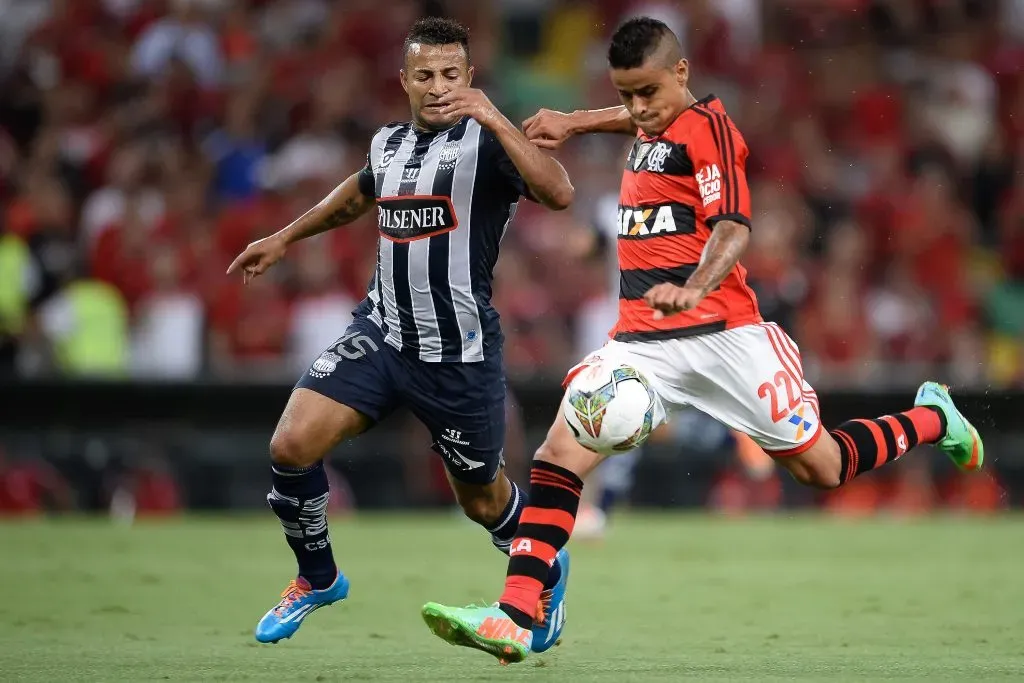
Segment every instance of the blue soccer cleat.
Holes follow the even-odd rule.
[[[565,603],[567,583],[570,569],[570,558],[567,550],[562,548],[556,556],[556,563],[560,566],[561,573],[558,582],[551,588],[544,591],[541,596],[544,620],[535,623],[532,629],[532,641],[531,650],[535,653],[543,653],[558,642],[565,624],[566,614]]]
[[[288,586],[282,594],[282,599],[276,606],[266,613],[257,625],[255,631],[256,640],[263,643],[276,643],[280,640],[290,638],[299,628],[304,619],[315,610],[347,598],[350,583],[340,571],[332,586],[322,590],[314,590],[304,578],[300,577],[290,582]]]

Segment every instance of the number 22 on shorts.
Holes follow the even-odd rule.
[[[774,382],[764,382],[758,388],[758,395],[760,399],[769,398],[772,422],[778,423],[802,403],[802,395],[796,388],[795,383],[790,374],[783,370],[779,370],[774,377]],[[779,390],[784,390],[786,399],[788,403],[788,407],[783,408],[779,398]]]

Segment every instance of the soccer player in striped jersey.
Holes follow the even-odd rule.
[[[607,344],[571,370],[568,379],[598,358],[635,367],[646,376],[664,408],[655,419],[659,424],[675,409],[689,405],[747,435],[803,484],[829,490],[894,460],[919,443],[933,443],[964,470],[976,470],[983,462],[982,442],[977,432],[956,408],[945,387],[930,381],[920,386],[913,409],[873,419],[852,419],[829,432],[821,427],[816,394],[804,378],[798,347],[778,325],[764,323],[738,260],[747,246],[751,224],[750,199],[745,176],[746,144],[719,101],[712,96],[697,100],[688,89],[689,70],[676,37],[662,22],[649,18],[627,20],[614,34],[608,53],[611,80],[624,106],[569,114],[544,111],[525,123],[526,134],[542,148],[555,148],[574,133],[609,132],[636,135],[620,187],[618,250],[620,273],[619,319]],[[571,536],[584,478],[602,458],[578,444],[560,415],[536,455],[531,474],[531,500],[512,545],[504,591],[495,607],[457,608],[428,602],[422,614],[433,632],[451,643],[481,649],[506,662],[521,661],[530,652],[534,607],[550,565]]]
[[[336,565],[326,517],[329,489],[322,460],[333,446],[366,430],[400,405],[408,408],[430,428],[434,449],[444,460],[455,495],[467,516],[487,529],[494,546],[507,553],[528,497],[505,474],[502,456],[505,436],[505,386],[498,314],[490,303],[493,270],[501,239],[522,196],[558,211],[569,206],[575,192],[562,166],[535,146],[495,108],[483,92],[473,89],[467,30],[452,20],[432,18],[418,21],[407,36],[401,81],[410,101],[412,120],[385,125],[374,134],[364,168],[341,183],[329,196],[281,231],[250,245],[227,269],[249,281],[282,258],[291,243],[347,224],[375,208],[379,233],[376,267],[365,297],[346,332],[314,361],[292,393],[270,443],[273,486],[267,501],[279,518],[298,565],[298,574],[255,628],[256,640],[268,643],[291,637],[312,611],[347,597],[349,582]],[[563,551],[545,574],[543,595],[538,593],[536,651],[550,648],[562,629],[569,556]]]

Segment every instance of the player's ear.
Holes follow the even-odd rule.
[[[467,86],[471,85],[475,72],[475,67],[471,65],[468,67],[467,74]]]
[[[689,73],[688,64],[688,60],[684,58],[678,61],[675,67],[675,71],[676,79],[680,86],[685,87],[687,86]]]
[[[404,91],[408,93],[408,86],[406,80],[406,73],[404,69],[400,69],[400,80]]]

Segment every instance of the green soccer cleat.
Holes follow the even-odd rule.
[[[431,602],[424,605],[421,612],[424,620],[433,633],[450,644],[479,649],[497,658],[501,664],[520,662],[531,652],[532,636],[531,630],[520,628],[512,619],[496,606],[485,607],[473,606],[463,608],[446,606]]]
[[[942,412],[946,421],[946,433],[935,445],[949,456],[959,469],[966,471],[974,471],[981,468],[984,460],[984,449],[982,440],[977,431],[955,406],[947,386],[929,381],[920,386],[915,399],[915,406],[926,406],[936,408]]]

